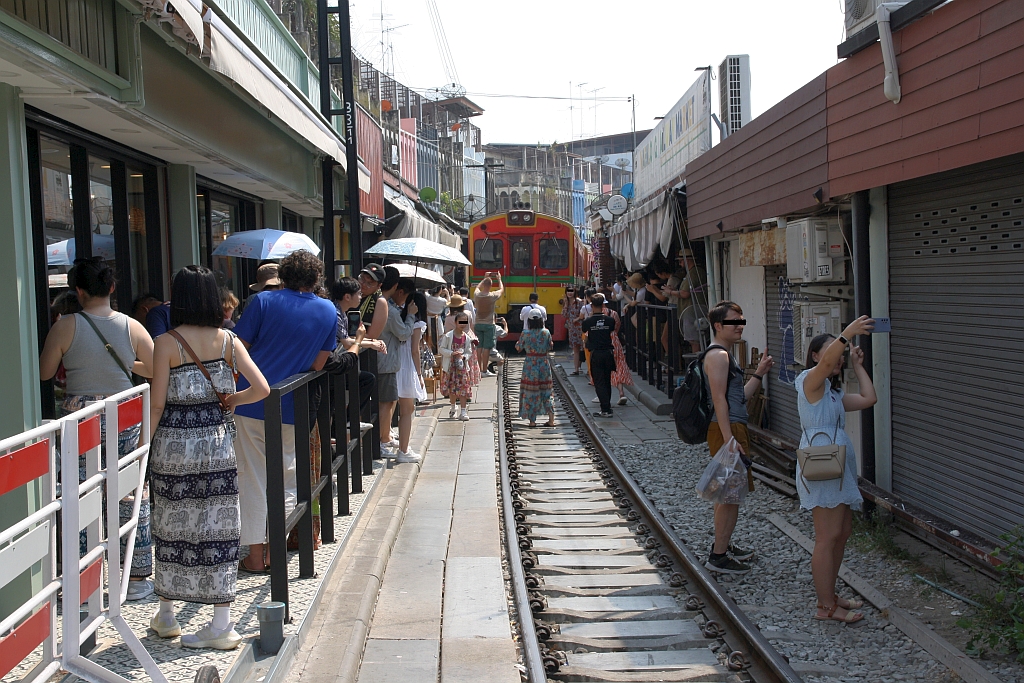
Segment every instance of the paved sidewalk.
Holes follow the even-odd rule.
[[[620,445],[637,445],[649,441],[678,440],[672,415],[657,415],[644,405],[627,389],[627,406],[617,406],[618,391],[612,387],[612,418],[595,418],[595,422],[611,441]],[[573,366],[571,352],[562,350],[553,354],[552,366],[560,366],[565,372],[570,383],[581,399],[581,404],[592,412],[597,412],[601,408],[591,400],[597,396],[593,387],[588,385],[588,375],[569,376]],[[634,382],[647,387],[637,375],[633,373]]]
[[[405,515],[395,536],[379,530],[354,544],[358,554],[349,559],[328,590],[323,611],[287,680],[311,683],[342,681],[419,683],[458,682],[519,683],[517,648],[512,640],[501,557],[497,501],[493,411],[497,399],[495,378],[484,378],[470,409],[470,422],[447,419],[447,407],[438,407],[440,419],[421,465],[397,465],[369,519],[384,520],[380,505],[392,506],[394,515]],[[394,518],[388,528],[394,532]]]

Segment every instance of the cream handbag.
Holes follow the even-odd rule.
[[[819,446],[810,446],[797,450],[797,457],[800,469],[801,478],[804,482],[805,489],[810,490],[805,481],[823,481],[840,479],[840,491],[842,489],[846,460],[846,446],[836,444],[841,416],[840,416],[834,432],[831,444]],[[817,435],[822,434],[827,436],[827,432],[819,431],[814,434],[807,440],[810,444]]]

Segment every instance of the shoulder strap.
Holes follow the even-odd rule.
[[[232,410],[226,400],[225,394],[217,391],[210,374],[208,370],[186,341],[177,331],[173,330],[168,330],[168,334],[175,338],[177,341],[192,358],[196,366],[210,383],[222,407],[226,411]]]
[[[111,345],[106,339],[94,322],[87,314],[81,312],[80,317],[87,321],[101,341],[107,351],[131,383],[132,379],[132,373],[128,370],[123,362]]]

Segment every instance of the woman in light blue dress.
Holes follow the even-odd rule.
[[[861,394],[846,394],[840,385],[846,348],[855,336],[870,334],[874,321],[865,315],[849,325],[838,339],[826,334],[815,337],[808,347],[806,370],[795,379],[802,433],[800,447],[819,446],[835,443],[846,446],[845,472],[842,479],[811,481],[803,479],[798,465],[796,478],[801,507],[812,511],[815,533],[815,544],[812,556],[812,572],[818,601],[816,619],[853,623],[863,619],[863,613],[852,611],[864,605],[859,601],[849,601],[837,596],[835,586],[847,542],[852,530],[852,509],[860,509],[863,501],[858,488],[858,464],[852,441],[845,430],[845,413],[869,408],[876,403],[876,395],[871,379],[863,365],[864,353],[859,347],[850,347],[850,357],[861,390]]]

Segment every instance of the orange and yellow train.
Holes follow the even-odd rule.
[[[593,279],[593,258],[591,249],[581,238],[571,224],[557,218],[525,209],[514,209],[505,213],[490,215],[472,224],[469,229],[470,288],[474,287],[490,272],[500,272],[505,288],[504,296],[496,303],[496,313],[506,319],[509,329],[508,342],[517,339],[522,328],[520,317],[522,307],[528,304],[530,292],[538,292],[539,302],[548,312],[547,326],[556,342],[567,339],[565,322],[559,301],[564,295],[564,288],[570,283],[578,287]]]

